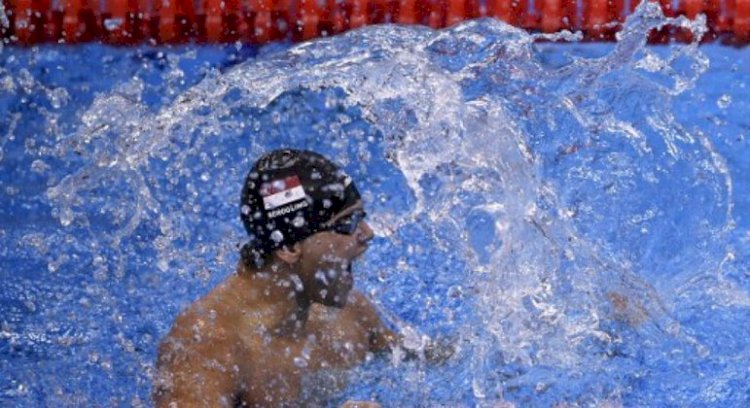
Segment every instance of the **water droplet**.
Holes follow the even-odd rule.
[[[276,23],[277,27],[280,32],[286,32],[288,28],[288,24],[286,20],[279,18]]]
[[[22,396],[27,394],[28,392],[28,387],[24,384],[22,383],[18,385],[17,389],[17,393],[16,395]]]
[[[304,368],[308,366],[308,361],[302,357],[298,357],[294,357],[294,359],[293,359],[295,366],[296,366],[300,368]]]
[[[250,213],[251,209],[248,205],[242,205],[241,208],[241,213],[246,216]]]
[[[707,357],[711,354],[709,349],[705,346],[701,344],[697,344],[696,346],[696,350],[699,356],[703,357],[701,358],[705,358]]]
[[[283,241],[284,239],[284,235],[279,230],[275,230],[271,233],[270,237],[274,242],[279,243]]]
[[[31,167],[32,171],[33,171],[38,174],[42,174],[51,168],[48,164],[41,160],[36,160],[32,163]]]
[[[88,361],[93,364],[97,363],[98,362],[100,358],[98,353],[94,352],[93,352],[88,355]]]
[[[472,391],[474,396],[479,399],[483,399],[486,398],[486,394],[483,389],[479,381],[475,378],[472,382]]]
[[[105,360],[101,362],[100,367],[106,371],[111,371],[113,366],[112,367],[112,362],[109,360]]]
[[[459,298],[463,296],[463,290],[461,286],[459,285],[454,285],[449,288],[447,292],[447,295],[452,298]]]
[[[56,89],[49,91],[47,95],[51,104],[54,109],[59,109],[67,104],[69,99],[69,95],[65,88],[57,88]]]
[[[103,267],[99,267],[94,270],[93,275],[94,279],[99,282],[104,282],[108,280],[108,268],[105,266],[101,266]]]
[[[104,26],[107,31],[112,31],[118,28],[123,24],[124,20],[121,18],[109,18],[104,20]]]
[[[292,222],[293,226],[297,228],[301,228],[305,223],[305,218],[299,215],[295,217]]]
[[[328,285],[328,281],[325,272],[319,270],[315,272],[315,279],[321,282],[325,285]]]
[[[718,107],[722,109],[726,109],[732,102],[732,98],[729,94],[724,94],[716,102]]]
[[[410,326],[403,327],[401,332],[402,338],[402,345],[405,349],[410,350],[420,350],[424,347],[423,340],[419,334],[415,329]]]
[[[65,207],[60,213],[59,219],[62,226],[66,227],[70,225],[72,222],[74,218],[73,212],[69,209]]]
[[[31,312],[35,312],[37,309],[36,305],[32,300],[28,299],[27,299],[23,302],[25,307]]]
[[[291,279],[294,285],[297,292],[301,292],[304,288],[303,282],[299,276],[295,274],[292,274],[290,279]]]
[[[15,84],[11,76],[4,76],[6,77],[0,79],[0,90],[8,91],[9,94],[15,91]]]

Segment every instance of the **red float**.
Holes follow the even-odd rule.
[[[6,14],[11,24],[1,32],[5,42],[26,45],[48,42],[67,42],[103,41],[114,44],[135,44],[150,40],[163,43],[200,42],[224,43],[240,41],[260,44],[278,40],[304,41],[320,36],[327,36],[371,24],[390,23],[427,25],[436,29],[457,24],[468,19],[489,16],[529,30],[553,33],[561,30],[582,31],[588,40],[612,40],[627,14],[632,13],[640,0],[624,0],[536,0],[532,8],[527,0],[391,0],[83,0],[6,0]],[[672,0],[649,0],[657,2],[668,16],[684,15],[692,19],[703,13],[707,16],[710,32],[707,38],[733,36],[736,43],[750,41],[750,0],[679,0],[679,5],[675,10]],[[664,42],[672,40],[689,41],[691,37],[688,31],[666,27],[650,36],[653,42]]]
[[[750,38],[750,0],[734,0],[735,4],[733,30],[738,41],[747,42]]]

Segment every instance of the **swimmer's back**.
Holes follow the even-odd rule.
[[[274,336],[265,329],[275,323],[261,310],[242,310],[237,308],[230,284],[218,287],[178,316],[171,330],[160,346],[157,364],[159,379],[153,396],[157,407],[167,407],[171,401],[182,401],[181,406],[232,406],[240,401],[250,406],[292,406],[302,391],[303,377],[324,370],[345,370],[364,360],[368,352],[385,351],[395,336],[381,325],[379,317],[369,300],[360,293],[352,290],[348,304],[343,308],[333,308],[316,304],[311,307],[304,338],[287,338]],[[331,392],[339,390],[345,385],[340,382]],[[299,360],[299,356],[307,356],[305,361]]]

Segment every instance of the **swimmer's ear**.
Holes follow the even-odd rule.
[[[274,255],[280,260],[288,265],[292,265],[298,262],[301,257],[302,251],[301,246],[298,242],[290,246],[284,246],[274,252]]]

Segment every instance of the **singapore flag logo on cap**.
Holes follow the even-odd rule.
[[[285,178],[266,183],[261,187],[260,192],[263,199],[264,209],[268,211],[305,198],[305,192],[297,175],[293,175]]]

